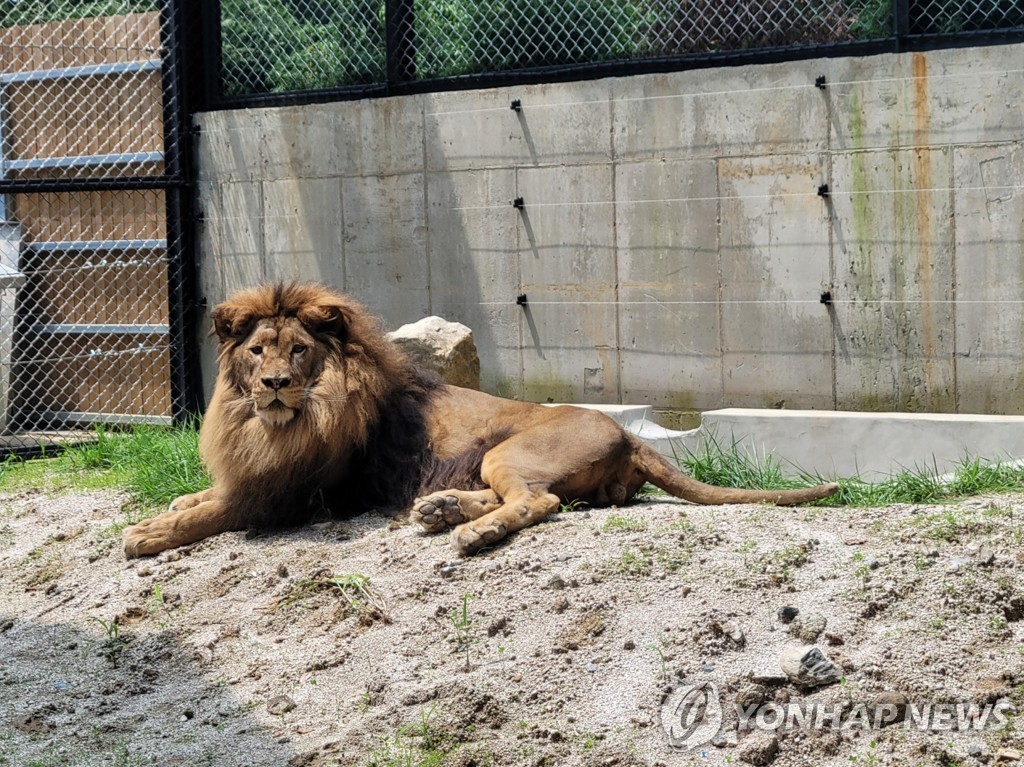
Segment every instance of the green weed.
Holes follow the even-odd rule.
[[[603,532],[641,532],[647,530],[647,522],[643,519],[638,517],[613,514],[608,517],[602,527]]]

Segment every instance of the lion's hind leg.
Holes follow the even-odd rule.
[[[490,489],[475,491],[453,490],[441,491],[416,500],[410,513],[410,519],[419,524],[428,532],[437,532],[448,527],[453,527],[488,514],[501,506],[501,499]]]
[[[560,499],[552,493],[536,493],[527,491],[510,498],[494,511],[459,525],[452,532],[451,541],[461,555],[471,554],[488,545],[498,542],[509,534],[541,521],[559,507]]]

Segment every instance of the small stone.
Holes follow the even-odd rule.
[[[814,686],[835,683],[842,677],[842,672],[821,650],[813,646],[789,646],[784,649],[780,655],[780,666],[784,674],[794,683],[804,686]]]
[[[276,567],[276,573],[280,578],[284,578],[288,577],[289,573],[287,566],[283,562]]]
[[[500,617],[489,624],[486,630],[488,637],[493,637],[506,628],[508,622],[506,617]]]
[[[817,641],[827,625],[827,620],[823,616],[817,615],[804,615],[793,620],[788,629],[790,634],[805,644],[811,644]]]
[[[295,709],[297,703],[287,695],[280,695],[270,699],[267,703],[267,709],[270,714],[277,716],[281,716]]]
[[[746,638],[744,633],[736,621],[729,620],[721,623],[720,628],[721,632],[730,638],[737,646],[742,647],[746,645]]]
[[[1020,750],[1013,748],[1000,748],[995,755],[995,759],[997,764],[1001,763],[1018,762],[1024,759],[1024,755]]]
[[[800,612],[798,608],[786,605],[778,609],[777,618],[781,623],[788,624],[794,620]]]
[[[906,717],[907,707],[909,702],[907,696],[901,693],[887,691],[879,694],[874,698],[871,708],[871,720],[874,727],[879,728],[902,722]]]
[[[952,556],[945,567],[945,571],[950,574],[954,574],[957,573],[969,564],[968,560],[961,557]]]
[[[623,649],[628,650],[633,650],[636,646],[634,640],[626,640],[623,645]]]
[[[569,599],[563,595],[559,595],[554,601],[551,607],[551,611],[559,614],[565,611],[569,606]]]
[[[982,546],[974,557],[975,564],[982,566],[990,566],[995,560],[995,555],[993,551],[986,546]]]
[[[566,581],[559,575],[554,575],[549,579],[545,585],[545,588],[555,590],[563,590],[566,586]]]
[[[778,737],[772,733],[759,732],[745,739],[738,750],[738,758],[743,762],[760,767],[770,764],[777,757],[779,746]]]
[[[763,685],[751,682],[744,685],[740,689],[736,694],[735,703],[745,710],[749,710],[753,707],[759,706],[767,701],[768,697],[768,689]]]
[[[973,758],[977,758],[981,756],[983,752],[983,748],[978,744],[972,744],[968,749],[968,755]]]

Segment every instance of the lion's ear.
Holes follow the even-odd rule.
[[[304,306],[298,313],[298,320],[312,333],[333,335],[344,341],[346,339],[349,322],[348,310],[344,305],[335,303],[320,303]]]
[[[253,320],[253,312],[230,303],[224,303],[217,306],[212,313],[214,325],[213,331],[218,337],[221,342],[233,339],[237,340],[246,336],[252,328]]]

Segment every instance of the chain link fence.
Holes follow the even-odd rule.
[[[895,0],[644,0],[635,3],[615,0],[399,0],[386,3],[379,0],[221,0],[222,93],[233,96],[380,84],[389,78],[410,81],[675,56],[716,54],[795,46],[816,46],[882,40],[892,37],[897,27]],[[909,3],[906,34],[948,34],[1024,27],[1024,5],[1017,0],[920,0]]]
[[[168,122],[175,97],[171,51],[173,14],[162,13],[155,0],[92,2],[30,0],[0,4],[0,449],[19,450],[82,439],[95,424],[170,423],[180,408],[181,377],[177,357],[185,339],[176,295],[183,279],[180,217],[182,160],[177,131]]]

